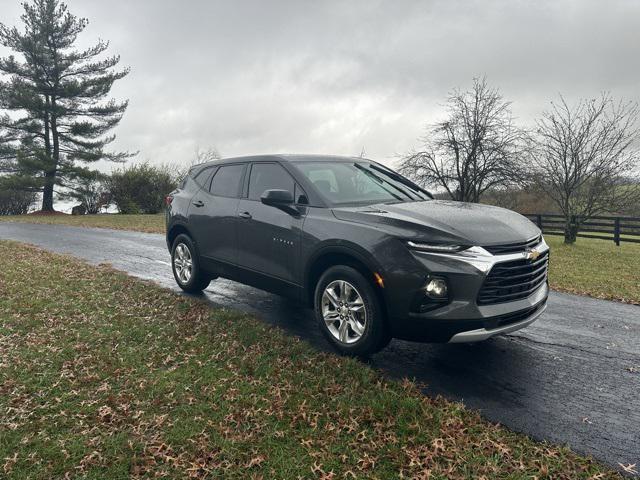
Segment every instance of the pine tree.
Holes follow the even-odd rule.
[[[87,19],[77,17],[69,12],[66,5],[58,0],[33,0],[22,4],[25,11],[21,17],[24,27],[23,31],[0,23],[0,43],[22,58],[18,59],[13,55],[0,59],[0,73],[5,74],[0,84],[0,108],[6,111],[0,117],[0,169],[5,172],[4,181],[27,190],[42,192],[42,211],[53,211],[53,192],[60,186],[65,193],[73,192],[79,181],[93,175],[90,165],[100,159],[121,162],[133,154],[126,152],[109,152],[104,148],[116,138],[108,133],[120,122],[129,101],[119,102],[107,98],[114,83],[128,74],[129,69],[115,69],[120,59],[118,55],[99,59],[108,47],[108,42],[100,40],[94,46],[84,50],[75,50],[74,45],[78,36],[87,26]]]

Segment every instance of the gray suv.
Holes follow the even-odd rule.
[[[176,282],[186,292],[199,292],[220,276],[295,299],[314,309],[321,330],[336,349],[348,355],[366,355],[384,348],[392,337],[418,341],[441,342],[474,342],[522,328],[536,320],[545,309],[548,292],[547,276],[549,249],[535,224],[515,212],[496,207],[433,199],[429,192],[381,164],[361,158],[301,155],[268,155],[218,160],[193,167],[177,190],[167,197],[166,238]]]

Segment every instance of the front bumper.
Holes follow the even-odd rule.
[[[513,332],[526,327],[538,319],[546,309],[546,298],[545,301],[534,311],[522,320],[502,326],[494,328],[482,328],[466,331],[453,335],[449,341],[449,343],[467,343],[483,341],[495,336]]]
[[[492,255],[484,251],[479,257],[461,258],[454,255],[422,253],[412,253],[413,260],[411,269],[408,261],[401,269],[397,269],[398,276],[390,281],[387,295],[387,305],[392,335],[397,338],[415,341],[460,343],[480,341],[493,336],[514,331],[530,325],[544,312],[549,289],[546,280],[525,298],[480,306],[477,301],[478,294],[488,274],[495,265],[523,258],[525,251],[516,254]],[[449,284],[450,300],[444,305],[428,311],[417,311],[411,308],[424,285],[425,280],[432,276],[445,277]],[[548,247],[543,240],[537,247],[540,254],[548,251]]]

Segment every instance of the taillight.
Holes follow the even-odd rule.
[[[169,195],[165,197],[165,203],[167,206],[171,205],[171,204],[173,200],[173,196],[171,195]]]

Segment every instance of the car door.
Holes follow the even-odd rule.
[[[293,194],[297,193],[294,179],[279,163],[253,163],[250,168],[246,197],[240,200],[238,208],[238,261],[240,266],[293,283],[299,283],[296,274],[300,247],[299,243],[304,218],[302,214],[297,215],[262,203],[260,198],[265,191],[271,189],[289,190]]]
[[[238,236],[237,225],[237,212],[243,181],[246,164],[230,164],[219,166],[208,185],[201,189],[192,199],[192,203],[189,209],[189,222],[201,256],[207,266],[216,266],[217,262],[222,262],[228,264],[237,264],[237,240]]]

